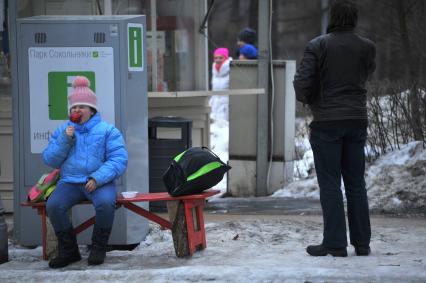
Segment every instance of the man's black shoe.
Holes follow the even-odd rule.
[[[322,245],[310,245],[312,246],[308,246],[306,250],[309,255],[314,256],[325,256],[329,254],[335,257],[347,257],[347,249],[345,248],[327,248]]]
[[[357,256],[368,256],[371,252],[371,251],[370,247],[356,246],[355,247],[355,252]]]

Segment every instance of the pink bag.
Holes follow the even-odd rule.
[[[40,202],[43,201],[47,200],[48,197],[52,192],[56,186],[56,184],[60,176],[60,170],[58,169],[54,169],[53,171],[49,173],[43,174],[37,183],[30,190],[28,194],[28,201],[32,203]]]

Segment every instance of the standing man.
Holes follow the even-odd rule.
[[[313,116],[313,121],[310,125],[310,141],[314,155],[314,159],[320,191],[320,201],[322,206],[324,226],[322,244],[307,246],[307,253],[312,256],[324,256],[328,254],[343,257],[347,256],[347,244],[345,214],[341,186],[341,177],[344,182],[347,201],[347,210],[350,235],[350,244],[354,246],[356,255],[365,256],[370,254],[370,242],[371,232],[368,203],[364,176],[365,168],[364,148],[367,134],[366,81],[375,69],[375,46],[373,42],[354,33],[354,29],[357,25],[358,11],[354,3],[346,0],[337,0],[331,5],[327,34],[315,38],[309,42],[305,49],[303,58],[294,79],[294,84],[297,100],[309,105]]]

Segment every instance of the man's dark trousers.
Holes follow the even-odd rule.
[[[359,246],[368,247],[370,242],[371,232],[368,203],[364,176],[365,164],[364,146],[366,141],[367,131],[366,126],[356,126],[347,125],[343,126],[338,123],[325,126],[322,123],[311,123],[311,131],[310,142],[313,150],[315,166],[320,190],[320,200],[323,212],[324,227],[323,242],[323,246],[329,248],[342,248],[347,246],[345,215],[341,187],[341,178],[343,178],[347,203],[347,209],[350,234],[350,243],[354,246]]]

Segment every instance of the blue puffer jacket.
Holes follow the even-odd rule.
[[[123,174],[127,166],[128,155],[122,135],[115,127],[102,120],[98,112],[92,118],[82,125],[69,121],[58,128],[50,138],[48,146],[43,153],[44,162],[49,166],[55,168],[60,168],[61,172],[61,180],[70,183],[86,183],[89,177],[95,179],[98,187],[114,180]],[[70,124],[75,127],[73,140],[66,135],[65,130]]]

